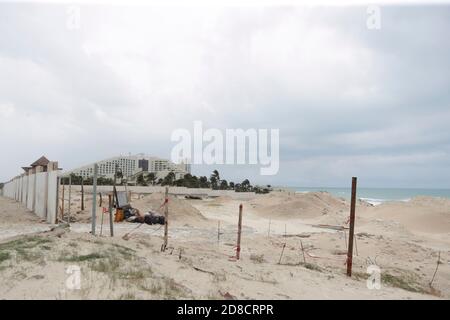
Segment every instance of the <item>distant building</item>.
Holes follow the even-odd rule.
[[[175,164],[168,160],[142,154],[136,154],[138,155],[120,156],[103,160],[96,162],[98,165],[98,175],[107,178],[114,178],[114,176],[116,165],[122,173],[124,178],[134,177],[138,174],[142,172],[148,173],[152,172],[156,174],[157,179],[165,177],[169,172],[174,172],[177,179],[182,178],[185,174],[190,173],[190,165],[182,163],[180,164]],[[94,163],[66,172],[66,175],[73,174],[86,178],[92,177],[94,172]]]

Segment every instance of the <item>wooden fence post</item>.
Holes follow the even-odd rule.
[[[81,211],[84,211],[85,207],[84,204],[84,180],[85,179],[81,178]]]
[[[110,234],[112,238],[114,235],[113,225],[114,221],[113,216],[113,202],[112,195],[110,194],[108,195],[109,201],[109,214],[110,230]]]
[[[169,215],[168,200],[169,202],[168,193],[169,189],[166,185],[165,191],[164,210],[165,217],[165,221],[164,238],[163,251],[165,251],[168,245],[168,229],[169,219]]]
[[[239,206],[239,212],[238,231],[237,243],[236,254],[236,259],[238,260],[240,259],[241,243],[242,222],[242,216],[243,206],[241,203]]]
[[[350,220],[349,239],[348,244],[347,265],[347,276],[351,277],[352,273],[352,262],[353,256],[354,234],[355,214],[356,200],[357,178],[353,176],[352,181],[352,190],[351,199],[350,216]]]

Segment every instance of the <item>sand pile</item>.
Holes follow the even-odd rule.
[[[408,230],[429,233],[450,233],[450,200],[446,199],[427,197],[417,197],[407,202],[389,202],[369,209],[370,214],[373,215],[373,218],[390,220],[395,221],[405,226]]]
[[[207,220],[200,212],[189,203],[189,200],[181,199],[175,196],[169,195],[169,214],[170,220],[185,225],[191,225],[193,226],[199,223],[206,222]],[[143,212],[151,210],[164,214],[164,209],[165,208],[161,207],[164,201],[164,193],[154,193],[152,194],[143,196],[142,195],[140,199],[132,201],[132,206],[138,209]]]
[[[347,214],[348,208],[348,203],[344,200],[336,198],[325,192],[314,192],[301,194],[299,193],[291,193],[281,192],[279,193],[274,193],[264,197],[251,201],[252,207],[262,216],[266,218],[281,219],[308,219],[320,217],[324,215],[335,214],[339,214],[339,219],[341,215]]]

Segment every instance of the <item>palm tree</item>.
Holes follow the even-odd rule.
[[[214,190],[218,189],[217,188],[218,182],[215,176],[211,176],[210,178],[211,188]]]
[[[202,188],[206,188],[210,187],[208,185],[208,180],[206,176],[201,176],[199,179],[199,186]]]
[[[139,174],[137,178],[136,183],[141,186],[145,186],[147,185],[146,180],[144,177],[143,173]]]
[[[220,175],[218,171],[219,170],[214,170],[211,175],[211,177],[215,177],[216,181],[219,182],[220,182]]]
[[[218,189],[218,186],[220,182],[220,176],[218,171],[216,170],[214,170],[211,175],[210,178],[211,185],[212,189]]]
[[[167,175],[164,179],[162,183],[162,185],[170,185],[170,186],[174,184],[176,177],[174,172],[172,171],[167,174]]]
[[[227,190],[228,188],[228,182],[225,180],[221,180],[220,185],[220,189],[223,190]]]
[[[154,172],[150,172],[146,177],[147,182],[151,184],[152,185],[156,184],[155,183],[156,178],[157,178]]]

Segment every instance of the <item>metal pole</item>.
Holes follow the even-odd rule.
[[[242,216],[243,206],[241,203],[239,206],[239,212],[238,231],[237,243],[236,254],[236,259],[238,260],[240,259],[241,243],[242,222]]]
[[[91,217],[92,223],[92,229],[91,231],[92,235],[95,235],[96,225],[96,205],[97,187],[97,183],[98,165],[94,163],[93,187],[92,202],[92,219]]]
[[[70,225],[71,219],[70,221],[71,215],[71,182],[72,184],[71,176],[69,176],[69,189],[68,206],[68,221],[67,221]]]
[[[281,254],[279,260],[278,264],[281,264],[282,259],[286,245],[286,243],[283,244],[283,245]]]
[[[105,214],[103,210],[103,207],[101,211],[100,210],[101,214],[101,224],[100,233],[100,237],[102,236],[103,226],[104,218],[104,214]]]
[[[60,179],[61,179],[58,175],[57,179],[56,190],[56,200],[55,207],[56,205],[55,212],[55,221],[54,219],[53,223],[57,223],[58,221],[57,215],[59,203],[59,197]],[[56,169],[57,171],[57,166]]]
[[[85,208],[84,205],[84,180],[85,179],[81,178],[81,209],[83,212]]]
[[[168,218],[169,214],[168,205],[168,188],[166,185],[165,192],[165,207],[164,205],[165,220],[164,239],[163,251],[165,250],[168,244],[168,225],[169,223]]]
[[[347,249],[348,249],[347,244],[347,235],[345,230],[343,230],[344,235],[345,247]]]
[[[220,241],[220,219],[218,222],[218,229],[217,240],[219,244]]]
[[[300,240],[302,253],[303,257],[303,261],[305,265],[306,264],[306,260],[305,256],[304,249],[303,245],[302,240]]]
[[[110,234],[112,238],[114,236],[113,223],[113,206],[112,195],[110,194],[108,195],[109,199],[109,211],[110,229]]]
[[[64,222],[64,214],[65,198],[65,188],[64,179],[65,179],[63,176],[62,181],[62,198],[61,213],[61,217]]]
[[[347,266],[347,276],[351,277],[352,273],[352,260],[353,256],[354,234],[355,214],[356,200],[357,178],[353,176],[352,181],[352,193],[351,198],[350,217],[350,221],[349,238],[348,245]]]

